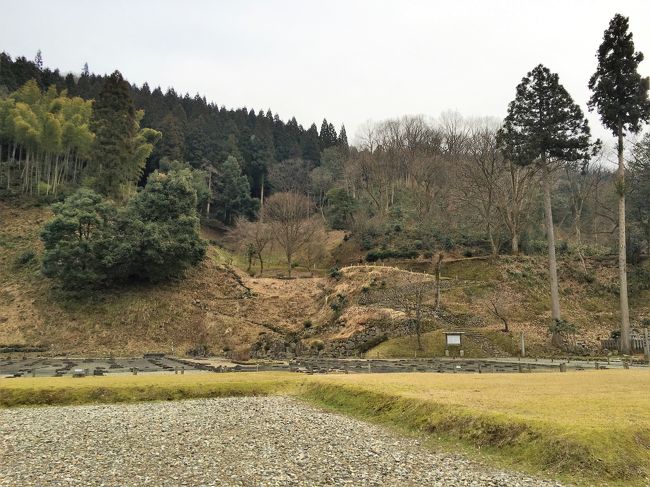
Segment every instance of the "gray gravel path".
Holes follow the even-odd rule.
[[[487,469],[458,455],[431,452],[414,439],[400,437],[382,428],[340,415],[324,412],[283,396],[262,398],[232,398],[115,405],[27,408],[0,410],[0,486],[300,486],[343,485],[366,486],[548,486],[560,484],[547,483],[518,474]]]

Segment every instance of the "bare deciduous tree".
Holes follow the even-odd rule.
[[[291,278],[292,264],[292,259],[312,237],[315,227],[309,220],[312,213],[312,203],[305,195],[289,192],[283,192],[275,194],[268,198],[265,208],[265,220],[270,226],[273,236],[284,252],[287,263],[287,274]]]
[[[271,246],[273,239],[273,234],[269,225],[263,221],[261,214],[258,221],[252,222],[244,218],[238,218],[235,225],[230,233],[230,238],[237,244],[239,248],[255,257],[259,261],[260,269],[260,275],[263,275],[264,265],[264,254]]]

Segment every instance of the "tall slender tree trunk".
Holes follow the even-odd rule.
[[[552,319],[557,322],[561,319],[557,270],[557,263],[555,250],[554,229],[552,212],[551,197],[550,172],[545,164],[545,174],[543,186],[544,194],[544,201],[547,239],[548,245],[549,275],[551,291],[551,305]]]
[[[444,256],[442,252],[440,252],[437,257],[435,265],[435,286],[436,284],[435,293],[435,301],[434,310],[438,310],[440,306],[441,300],[441,288],[440,286],[442,261]]]
[[[264,275],[263,274],[264,267],[263,260],[261,252],[258,252],[258,258],[260,265],[260,276]]]
[[[212,195],[212,189],[211,185],[212,177],[210,170],[208,170],[208,191],[209,195],[207,199],[206,206],[206,218],[209,218],[210,214],[210,206]]]
[[[264,191],[265,179],[263,175],[262,176],[261,181],[260,200],[260,211],[262,211],[264,206]]]
[[[628,294],[626,267],[626,225],[625,192],[625,170],[624,155],[623,130],[622,123],[619,121],[618,134],[618,160],[617,183],[619,195],[619,271],[620,293],[621,326],[620,349],[621,353],[625,354],[629,354],[631,350],[630,327],[629,315]]]

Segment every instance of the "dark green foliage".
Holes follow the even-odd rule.
[[[237,159],[233,156],[229,156],[220,168],[213,201],[215,214],[221,221],[228,225],[232,224],[237,216],[253,217],[258,207],[258,201],[250,197],[250,188],[248,180],[242,173]]]
[[[105,281],[107,276],[99,254],[96,249],[102,241],[111,241],[114,234],[113,227],[117,211],[113,204],[104,200],[100,195],[91,190],[82,188],[62,202],[52,206],[55,217],[45,225],[41,234],[45,249],[42,265],[43,274],[60,280],[65,288],[78,289],[99,284]]]
[[[318,130],[315,124],[312,124],[310,128],[304,134],[302,142],[302,151],[303,159],[311,162],[317,165],[320,163],[320,150],[319,143],[320,145]]]
[[[26,266],[30,263],[34,261],[36,257],[36,252],[30,249],[24,252],[17,257],[15,261],[15,265],[18,269]]]
[[[524,166],[537,162],[545,163],[555,161],[569,162],[574,161],[586,161],[592,155],[589,126],[579,106],[575,104],[566,89],[560,84],[558,75],[540,64],[525,76],[517,87],[515,99],[509,104],[507,116],[499,133],[498,140],[505,156],[520,165]]]
[[[617,13],[610,22],[609,28],[605,31],[603,41],[598,50],[597,56],[598,62],[597,70],[589,81],[589,88],[594,92],[588,103],[590,109],[597,109],[603,123],[615,136],[619,136],[619,131],[636,133],[641,129],[642,123],[650,121],[650,101],[648,100],[649,78],[642,78],[637,70],[639,64],[644,58],[642,53],[634,51],[634,45],[632,33],[628,32],[629,24],[629,19]]]
[[[552,334],[556,334],[561,335],[575,333],[576,331],[576,326],[573,324],[564,320],[554,320],[549,326],[549,330]]]
[[[343,151],[346,156],[349,155],[349,146],[345,127],[343,124],[339,133],[337,144]]]
[[[331,147],[336,146],[338,142],[338,138],[336,130],[332,124],[328,123],[325,118],[322,123],[320,132],[319,137],[319,145],[321,151],[327,148]]]
[[[181,160],[184,154],[185,138],[182,122],[176,117],[170,113],[163,118],[159,128],[163,135],[158,148],[159,152],[162,157],[167,157],[173,160]]]
[[[344,229],[348,227],[353,214],[357,207],[357,203],[344,188],[334,188],[327,192],[326,198],[327,206],[326,215],[330,226],[334,229]]]
[[[630,171],[630,209],[632,217],[639,227],[643,239],[646,245],[646,252],[650,253],[650,134],[646,134],[642,141],[635,146],[634,151],[634,156],[629,165]]]
[[[137,167],[135,138],[137,133],[136,117],[135,110],[130,94],[130,87],[119,72],[115,71],[105,82],[102,90],[94,103],[90,126],[95,136],[92,159],[90,170],[96,190],[105,195],[117,199],[121,198],[123,186],[129,183],[135,183],[140,176],[142,167]]]
[[[342,277],[342,273],[339,269],[338,267],[333,267],[329,269],[328,274],[331,277],[338,281]]]
[[[172,88],[164,92],[158,87],[151,89],[146,82],[140,87],[125,82],[124,86],[130,95],[137,110],[145,110],[140,126],[160,130],[163,134],[163,138],[143,165],[140,160],[128,173],[109,173],[108,184],[100,184],[95,188],[108,194],[108,188],[120,186],[113,181],[119,176],[139,178],[139,184],[144,185],[150,173],[158,169],[163,157],[178,160],[186,160],[195,168],[205,167],[206,162],[216,170],[232,154],[238,159],[241,170],[249,180],[251,196],[260,197],[263,186],[268,197],[270,188],[267,181],[268,169],[275,163],[289,159],[302,159],[309,169],[320,162],[320,142],[318,130],[315,125],[307,132],[293,117],[285,123],[270,111],[256,113],[246,108],[228,110],[197,95],[193,97],[176,93]],[[73,75],[61,76],[57,70],[41,69],[32,61],[22,57],[13,60],[8,54],[0,52],[0,93],[14,91],[32,78],[44,89],[54,84],[60,90],[66,88],[70,96],[79,96],[85,99],[99,99],[104,86],[113,76],[102,76],[91,73],[86,63],[77,81]],[[328,123],[326,134],[329,144],[347,143],[347,136],[340,141],[333,126]],[[121,144],[111,148],[113,152],[128,152],[130,148]],[[97,171],[91,170],[89,176],[97,176]]]
[[[418,256],[418,252],[413,249],[387,249],[383,250],[378,250],[369,252],[366,256],[366,262],[375,262],[379,260],[383,260],[392,258],[413,259]]]
[[[172,171],[168,174],[156,172],[151,175],[145,188],[129,201],[125,208],[119,209],[91,190],[83,188],[53,207],[55,217],[43,227],[42,236],[45,247],[42,269],[46,276],[59,279],[65,289],[79,289],[102,286],[131,280],[156,282],[181,275],[184,270],[199,263],[205,254],[206,245],[199,237],[199,221],[196,212],[196,193],[192,186],[190,170]]]

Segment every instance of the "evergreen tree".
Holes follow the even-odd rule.
[[[247,177],[243,175],[238,160],[233,156],[229,156],[221,166],[219,172],[219,178],[214,190],[215,195],[212,207],[217,218],[227,225],[232,225],[238,216],[252,217],[257,209],[257,200],[252,199],[250,193],[250,186]]]
[[[618,140],[618,161],[617,188],[619,199],[619,267],[621,322],[621,338],[620,343],[621,351],[626,354],[630,354],[630,331],[626,261],[626,234],[624,136],[628,133],[637,133],[641,130],[643,123],[650,121],[650,103],[648,99],[649,79],[640,77],[638,66],[643,59],[643,54],[635,51],[631,32],[628,32],[629,19],[617,13],[609,24],[597,53],[598,65],[596,71],[589,81],[589,88],[594,92],[588,103],[590,109],[597,109],[604,126],[609,129]]]
[[[89,188],[82,188],[62,202],[53,205],[54,218],[45,225],[41,233],[45,251],[43,256],[42,271],[45,276],[60,279],[64,288],[79,289],[105,282],[108,276],[101,263],[101,257],[97,251],[98,242],[111,239],[113,235],[112,226],[116,213],[115,207]]]
[[[345,127],[346,126],[342,125],[339,134],[337,142],[338,146],[342,149],[344,154],[347,156],[349,155],[349,145],[346,132]]]
[[[124,259],[119,256],[114,261],[125,261],[128,265],[117,274],[117,279],[127,278],[148,281],[161,281],[182,274],[184,270],[199,263],[205,255],[206,245],[199,235],[199,218],[196,210],[197,202],[197,195],[192,182],[192,175],[189,169],[166,172],[155,172],[149,177],[145,188],[131,200],[123,217],[121,230],[124,238],[120,239],[120,228],[118,227],[118,241],[127,243],[113,243],[112,249],[102,249],[108,256],[123,244],[125,247]]]
[[[590,130],[581,110],[573,101],[566,89],[560,84],[558,75],[540,64],[525,76],[517,87],[515,99],[508,105],[508,113],[499,134],[499,142],[506,157],[518,164],[524,166],[535,164],[539,165],[542,175],[546,226],[548,243],[548,252],[551,295],[552,318],[556,324],[561,321],[556,260],[555,253],[554,228],[551,201],[551,177],[553,169],[562,162],[585,161],[591,156]],[[558,338],[554,333],[554,341]]]
[[[167,157],[173,160],[179,160],[183,158],[185,147],[185,138],[182,123],[178,118],[171,113],[168,113],[163,119],[160,125],[160,131],[163,133],[161,142],[157,148],[161,157]]]
[[[319,137],[319,146],[321,151],[329,147],[337,145],[338,139],[335,127],[325,119],[324,119],[322,123],[320,132]]]
[[[43,68],[43,62],[42,53],[40,49],[39,49],[36,54],[34,62],[35,66],[36,64],[37,69],[42,70]]]
[[[321,126],[319,137],[319,147],[321,151],[325,148],[328,147],[329,139],[329,125],[326,119],[323,119]]]
[[[309,129],[305,133],[302,142],[302,151],[303,159],[310,161],[317,165],[320,163],[320,151],[318,130],[315,124],[312,124]]]
[[[631,213],[641,229],[646,244],[647,254],[650,255],[650,134],[646,134],[642,140],[634,148],[632,161],[630,162],[631,182],[630,194],[631,200]]]
[[[136,183],[140,175],[141,167],[134,166],[139,162],[135,159],[136,113],[129,91],[129,85],[116,70],[106,81],[102,90],[94,104],[90,127],[96,136],[93,149],[93,160],[90,173],[94,179],[94,187],[102,194],[118,199],[122,196],[125,185]]]

